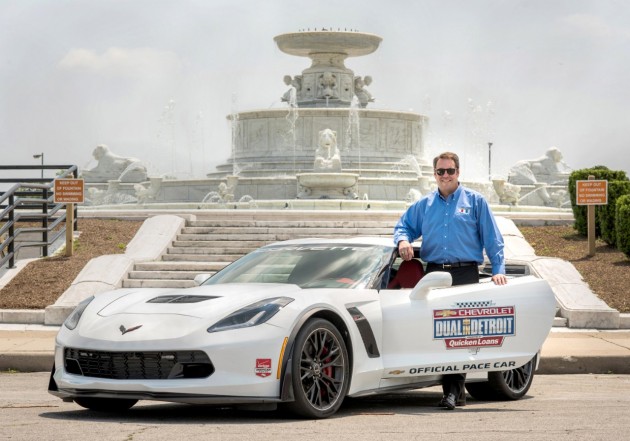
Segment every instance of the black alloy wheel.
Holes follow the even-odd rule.
[[[340,333],[334,325],[325,319],[312,319],[307,322],[297,335],[292,356],[293,385],[295,401],[286,404],[289,410],[298,415],[309,418],[326,418],[332,415],[339,409],[347,392],[349,384],[349,363],[348,354],[345,343]]]
[[[535,355],[531,360],[524,365],[515,369],[503,371],[488,372],[488,381],[481,382],[467,383],[466,388],[470,395],[476,399],[484,401],[485,400],[517,400],[525,396],[530,388],[533,381],[537,359]]]

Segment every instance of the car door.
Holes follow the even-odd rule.
[[[497,286],[490,282],[450,287],[450,274],[435,272],[426,275],[414,289],[381,290],[381,302],[383,313],[383,378],[417,376],[513,369],[524,364],[534,356],[542,345],[552,325],[555,312],[555,298],[547,282],[532,276],[510,279],[507,285]]]

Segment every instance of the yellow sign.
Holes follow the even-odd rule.
[[[84,179],[54,179],[54,203],[84,203]]]
[[[576,201],[577,205],[607,205],[607,180],[576,180]]]

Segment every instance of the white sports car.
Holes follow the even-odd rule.
[[[56,339],[55,361],[48,389],[52,394],[90,409],[117,411],[128,409],[139,400],[238,405],[274,409],[279,403],[305,418],[324,418],[336,413],[345,398],[439,385],[443,374],[467,372],[466,390],[477,399],[518,399],[527,393],[536,370],[538,353],[552,325],[556,303],[548,283],[528,274],[527,267],[508,264],[508,273],[517,274],[504,286],[497,286],[482,277],[482,283],[452,287],[450,273],[435,272],[422,276],[422,266],[417,259],[403,264],[390,238],[354,238],[346,239],[301,239],[267,245],[241,258],[193,289],[119,289],[84,300],[65,321]]]

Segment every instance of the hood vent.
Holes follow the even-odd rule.
[[[173,303],[177,304],[192,303],[197,303],[208,300],[213,299],[218,297],[214,296],[188,295],[165,295],[163,296],[159,296],[147,301],[147,303]]]

